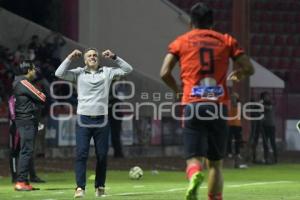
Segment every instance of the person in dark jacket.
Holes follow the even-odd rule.
[[[276,164],[278,160],[277,152],[276,139],[275,120],[275,116],[274,107],[272,103],[270,93],[266,91],[261,93],[261,103],[263,104],[264,108],[264,116],[262,120],[261,121],[261,130],[263,133],[264,138],[263,139],[263,144],[264,154],[265,164]],[[268,147],[269,140],[273,153],[273,159],[269,159],[269,145]]]
[[[39,106],[45,103],[47,97],[40,91],[31,83],[36,77],[36,68],[33,62],[29,60],[24,60],[20,65],[20,71],[21,75],[16,77],[13,83],[13,94],[16,100],[15,103],[15,121],[17,129],[20,135],[20,150],[18,166],[17,175],[17,181],[15,185],[15,191],[29,191],[34,189],[29,182],[28,178],[30,165],[30,161],[33,157],[34,145],[34,140],[38,130],[38,114]]]
[[[10,169],[12,181],[14,184],[17,180],[17,167],[20,150],[20,135],[16,127],[15,118],[15,98],[12,94],[10,97],[8,101],[9,109],[9,117],[10,121],[9,132],[9,138],[10,158]],[[34,158],[32,157],[30,161],[29,172],[30,182],[42,183],[46,182],[45,181],[38,177],[35,170],[34,163]]]
[[[259,161],[257,159],[257,148],[259,140],[260,134],[262,138],[265,139],[264,133],[262,132],[261,131],[261,124],[259,119],[251,120],[251,130],[249,139],[249,143],[251,148],[252,160],[253,163],[259,163]],[[260,115],[260,113],[258,112],[251,112],[251,117],[254,118],[258,118]],[[251,109],[255,110],[259,109],[259,106],[257,105],[253,105],[252,104]],[[258,103],[253,96],[250,101],[254,103]]]

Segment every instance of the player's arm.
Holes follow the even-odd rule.
[[[38,90],[35,86],[25,79],[21,81],[19,87],[20,87],[20,91],[25,95],[29,97],[35,102],[41,104],[45,103],[46,99],[46,98],[45,94]]]
[[[177,62],[177,57],[174,55],[170,53],[168,53],[165,57],[161,68],[160,75],[160,76],[165,83],[176,93],[179,93],[180,91],[172,74],[172,71],[175,66]]]
[[[73,82],[75,82],[77,76],[76,69],[74,70],[68,70],[69,67],[71,62],[76,59],[80,57],[82,55],[81,51],[80,51],[76,49],[66,57],[66,58],[60,65],[55,72],[55,76],[59,78]]]
[[[235,69],[229,74],[228,79],[233,81],[237,81],[237,82],[242,80],[247,77],[253,75],[255,71],[254,72],[254,68],[249,58],[246,54],[243,54],[239,56],[234,60],[234,65]]]
[[[113,60],[114,62],[118,64],[119,68],[112,68],[110,76],[112,77],[110,78],[114,78],[118,76],[123,76],[127,75],[131,72],[133,71],[133,67],[128,63],[126,61],[119,57],[114,53],[110,50],[106,50],[102,52],[102,56],[105,58]]]

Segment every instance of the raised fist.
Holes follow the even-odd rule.
[[[105,58],[107,58],[115,60],[116,58],[116,54],[114,53],[110,50],[106,50],[102,52],[102,56]]]
[[[68,57],[71,61],[72,60],[76,59],[82,56],[82,52],[77,49],[74,49],[76,50],[72,50],[74,51],[68,55]]]

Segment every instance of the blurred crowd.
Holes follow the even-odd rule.
[[[26,59],[33,60],[38,69],[38,74],[35,83],[40,89],[50,97],[50,83],[58,79],[54,75],[55,70],[59,65],[61,61],[60,56],[62,48],[66,43],[63,37],[58,33],[53,32],[49,34],[49,35],[42,39],[37,35],[32,35],[28,42],[26,42],[23,44],[19,44],[16,49],[11,49],[0,45],[0,112],[0,116],[6,115],[6,111],[5,107],[7,101],[9,97],[12,92],[12,83],[15,76],[19,74],[19,64]],[[60,91],[65,91],[58,89],[64,85],[60,85],[56,89],[58,93],[54,93],[58,95]],[[52,102],[51,98],[47,100],[48,105]]]

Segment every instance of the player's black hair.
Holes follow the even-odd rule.
[[[35,68],[35,66],[33,62],[34,61],[29,60],[25,60],[20,64],[19,68],[20,72],[20,74],[25,75],[28,73],[28,70],[33,70],[31,69]]]
[[[213,10],[206,6],[204,3],[198,2],[191,7],[190,11],[191,23],[195,28],[206,29],[212,27],[213,23]]]

